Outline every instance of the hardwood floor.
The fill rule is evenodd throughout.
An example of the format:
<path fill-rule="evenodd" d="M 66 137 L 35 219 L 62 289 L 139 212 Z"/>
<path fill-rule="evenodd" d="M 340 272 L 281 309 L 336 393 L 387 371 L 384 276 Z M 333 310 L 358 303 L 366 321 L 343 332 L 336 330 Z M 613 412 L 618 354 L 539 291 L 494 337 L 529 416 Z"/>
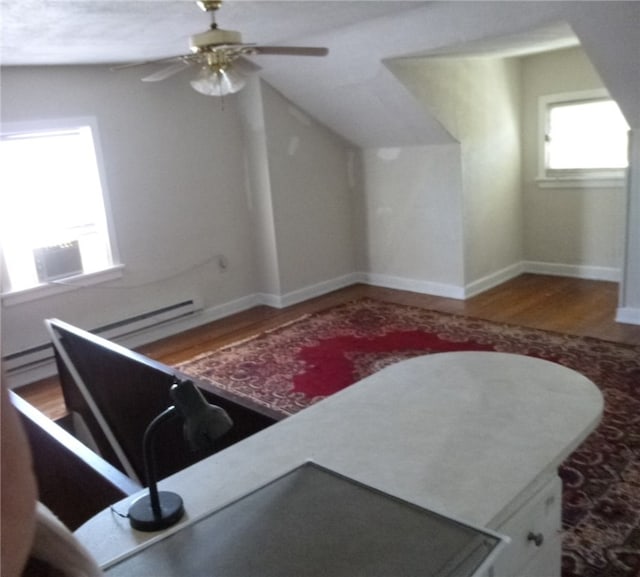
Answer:
<path fill-rule="evenodd" d="M 215 349 L 294 319 L 300 315 L 324 309 L 363 296 L 369 296 L 382 300 L 495 321 L 636 345 L 640 345 L 640 326 L 616 323 L 614 319 L 618 302 L 618 287 L 617 283 L 540 275 L 525 274 L 465 301 L 362 285 L 356 285 L 283 309 L 260 306 L 142 347 L 138 351 L 168 365 L 177 364 L 203 352 Z M 17 392 L 53 419 L 59 418 L 66 413 L 57 379 L 48 379 L 19 388 Z"/>

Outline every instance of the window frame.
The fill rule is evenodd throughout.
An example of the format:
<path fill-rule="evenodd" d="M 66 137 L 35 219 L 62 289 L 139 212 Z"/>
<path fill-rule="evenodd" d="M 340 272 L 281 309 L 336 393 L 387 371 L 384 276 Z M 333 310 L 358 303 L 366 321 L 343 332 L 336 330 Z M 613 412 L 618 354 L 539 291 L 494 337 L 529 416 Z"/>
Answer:
<path fill-rule="evenodd" d="M 619 187 L 624 186 L 628 168 L 615 169 L 547 169 L 547 135 L 549 128 L 549 108 L 556 105 L 604 100 L 613 100 L 606 89 L 595 89 L 543 95 L 538 98 L 538 121 L 537 144 L 538 167 L 536 181 L 539 187 L 544 188 L 609 187 Z"/>
<path fill-rule="evenodd" d="M 83 127 L 89 127 L 91 134 L 102 197 L 107 238 L 111 259 L 110 265 L 97 271 L 84 272 L 71 276 L 23 288 L 16 289 L 0 286 L 0 293 L 2 305 L 9 306 L 77 289 L 82 286 L 88 286 L 122 277 L 124 267 L 121 263 L 115 229 L 113 222 L 109 191 L 107 181 L 99 128 L 97 118 L 90 116 L 83 116 L 24 121 L 10 122 L 3 123 L 0 129 L 1 136 L 16 134 L 27 134 L 69 131 Z M 0 245 L 1 276 L 8 279 L 8 273 Z"/>

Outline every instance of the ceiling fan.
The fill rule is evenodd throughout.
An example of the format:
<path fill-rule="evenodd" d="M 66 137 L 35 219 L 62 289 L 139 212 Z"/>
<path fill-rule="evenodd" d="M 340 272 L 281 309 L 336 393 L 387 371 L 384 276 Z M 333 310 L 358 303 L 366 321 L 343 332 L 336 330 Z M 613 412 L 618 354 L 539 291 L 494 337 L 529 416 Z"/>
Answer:
<path fill-rule="evenodd" d="M 246 59 L 245 56 L 266 55 L 323 56 L 329 53 L 327 48 L 294 46 L 263 46 L 242 43 L 241 32 L 219 28 L 216 22 L 215 14 L 222 4 L 222 0 L 202 0 L 195 3 L 203 10 L 211 15 L 211 24 L 209 30 L 190 37 L 191 53 L 152 61 L 140 62 L 114 67 L 116 69 L 155 63 L 168 63 L 168 66 L 143 78 L 144 82 L 154 82 L 163 80 L 193 65 L 201 67 L 198 76 L 190 82 L 192 87 L 203 95 L 222 96 L 238 92 L 245 84 L 245 79 L 238 71 L 250 72 L 259 69 L 258 65 Z"/>

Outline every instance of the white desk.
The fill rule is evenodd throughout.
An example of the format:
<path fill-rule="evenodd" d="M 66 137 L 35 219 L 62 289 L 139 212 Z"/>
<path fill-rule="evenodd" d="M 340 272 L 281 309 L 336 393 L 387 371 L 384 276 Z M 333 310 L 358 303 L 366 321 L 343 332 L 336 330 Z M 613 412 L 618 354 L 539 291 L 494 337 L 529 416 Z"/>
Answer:
<path fill-rule="evenodd" d="M 574 371 L 544 360 L 500 353 L 464 352 L 435 354 L 404 361 L 391 366 L 249 438 L 160 482 L 160 489 L 178 492 L 184 500 L 187 513 L 181 523 L 186 523 L 237 498 L 310 459 L 337 472 L 424 507 L 509 535 L 513 540 L 495 567 L 495 575 L 551 575 L 560 573 L 559 513 L 561 496 L 557 468 L 597 425 L 604 407 L 601 393 L 593 383 Z M 127 521 L 105 510 L 78 529 L 76 535 L 102 565 L 158 536 L 132 531 Z M 526 537 L 530 533 L 545 537 L 540 547 Z M 126 513 L 131 498 L 115 506 Z"/>

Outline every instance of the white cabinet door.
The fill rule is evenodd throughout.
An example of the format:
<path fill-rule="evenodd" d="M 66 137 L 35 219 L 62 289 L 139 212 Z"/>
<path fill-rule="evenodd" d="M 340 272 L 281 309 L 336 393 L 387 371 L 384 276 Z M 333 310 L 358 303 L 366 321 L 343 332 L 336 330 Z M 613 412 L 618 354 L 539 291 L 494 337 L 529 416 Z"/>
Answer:
<path fill-rule="evenodd" d="M 511 541 L 494 565 L 493 570 L 495 577 L 559 577 L 561 572 L 561 517 L 562 483 L 559 477 L 555 476 L 546 484 L 511 517 L 497 528 L 497 532 L 509 536 Z"/>

